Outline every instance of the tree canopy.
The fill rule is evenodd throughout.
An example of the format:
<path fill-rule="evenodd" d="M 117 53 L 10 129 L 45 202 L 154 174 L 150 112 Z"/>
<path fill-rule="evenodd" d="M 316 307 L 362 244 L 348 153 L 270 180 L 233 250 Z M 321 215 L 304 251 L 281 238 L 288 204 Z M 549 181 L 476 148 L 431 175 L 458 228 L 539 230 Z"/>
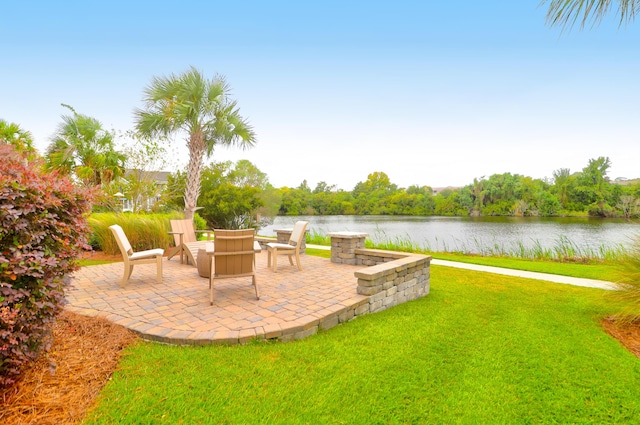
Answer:
<path fill-rule="evenodd" d="M 217 145 L 232 146 L 247 148 L 254 145 L 256 137 L 252 128 L 241 115 L 236 101 L 230 99 L 230 88 L 223 76 L 217 76 L 210 80 L 206 79 L 200 71 L 192 67 L 178 76 L 173 74 L 167 77 L 154 77 L 151 84 L 145 89 L 143 99 L 145 109 L 137 109 L 135 113 L 137 130 L 142 134 L 149 137 L 167 137 L 178 134 L 185 135 L 189 156 L 184 197 L 185 205 L 185 218 L 192 218 L 196 209 L 201 186 L 201 172 L 204 158 L 212 155 Z"/>
<path fill-rule="evenodd" d="M 564 216 L 635 217 L 640 216 L 640 181 L 611 182 L 607 174 L 612 162 L 606 156 L 590 160 L 582 170 L 574 173 L 565 168 L 553 172 L 553 179 L 537 179 L 517 174 L 506 173 L 477 178 L 472 183 L 462 187 L 445 189 L 435 193 L 429 186 L 411 186 L 407 189 L 396 186 L 383 171 L 371 173 L 365 181 L 357 183 L 352 191 L 336 190 L 334 186 L 322 181 L 312 191 L 305 179 L 297 188 L 281 187 L 282 202 L 279 213 L 283 215 L 341 215 L 345 214 L 368 215 L 429 215 L 452 216 Z"/>
<path fill-rule="evenodd" d="M 70 175 L 74 177 L 85 186 L 95 186 L 107 184 L 113 180 L 123 175 L 125 156 L 116 150 L 113 133 L 102 128 L 102 124 L 96 119 L 76 112 L 71 106 L 63 104 L 61 105 L 70 110 L 73 114 L 61 116 L 62 120 L 46 151 L 46 167 L 51 170 L 56 170 L 65 175 Z"/>

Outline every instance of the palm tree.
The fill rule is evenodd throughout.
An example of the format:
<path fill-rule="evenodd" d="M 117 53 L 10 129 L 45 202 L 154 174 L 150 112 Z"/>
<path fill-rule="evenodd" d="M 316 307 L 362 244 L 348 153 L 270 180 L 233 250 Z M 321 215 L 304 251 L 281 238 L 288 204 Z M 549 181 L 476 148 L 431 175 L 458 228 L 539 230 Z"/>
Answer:
<path fill-rule="evenodd" d="M 30 132 L 20 129 L 19 125 L 0 119 L 0 144 L 12 144 L 16 150 L 22 152 L 29 154 L 35 154 L 35 149 L 33 146 L 33 139 Z"/>
<path fill-rule="evenodd" d="M 566 28 L 570 28 L 578 22 L 583 29 L 590 20 L 594 26 L 600 23 L 605 16 L 611 11 L 614 3 L 617 3 L 617 12 L 620 26 L 627 24 L 634 20 L 635 16 L 640 10 L 640 1 L 632 0 L 619 0 L 615 1 L 609 0 L 542 0 L 541 4 L 549 3 L 549 7 L 546 18 L 547 23 L 551 26 L 560 26 Z"/>
<path fill-rule="evenodd" d="M 103 129 L 99 121 L 94 118 L 78 113 L 69 105 L 62 104 L 62 106 L 72 111 L 74 115 L 62 115 L 62 121 L 46 151 L 46 164 L 48 169 L 54 169 L 66 175 L 73 175 L 86 186 L 95 186 L 107 184 L 116 178 L 122 176 L 124 162 L 126 158 L 122 153 L 116 151 L 112 133 Z"/>
<path fill-rule="evenodd" d="M 189 153 L 189 161 L 187 171 L 187 182 L 184 196 L 185 206 L 185 219 L 193 219 L 200 190 L 200 181 L 203 159 L 212 155 L 216 145 L 237 146 L 241 148 L 247 148 L 255 144 L 255 135 L 251 126 L 240 115 L 235 101 L 229 99 L 230 88 L 222 76 L 217 76 L 212 80 L 208 80 L 196 69 L 192 67 L 180 75 L 172 75 L 168 77 L 154 78 L 150 86 L 145 89 L 143 99 L 146 109 L 135 111 L 137 129 L 142 135 L 150 137 L 161 136 L 167 137 L 178 132 L 186 133 L 186 142 Z"/>
<path fill-rule="evenodd" d="M 562 168 L 557 170 L 553 171 L 554 186 L 557 193 L 558 199 L 563 208 L 567 206 L 571 189 L 572 179 L 570 169 L 566 168 Z"/>

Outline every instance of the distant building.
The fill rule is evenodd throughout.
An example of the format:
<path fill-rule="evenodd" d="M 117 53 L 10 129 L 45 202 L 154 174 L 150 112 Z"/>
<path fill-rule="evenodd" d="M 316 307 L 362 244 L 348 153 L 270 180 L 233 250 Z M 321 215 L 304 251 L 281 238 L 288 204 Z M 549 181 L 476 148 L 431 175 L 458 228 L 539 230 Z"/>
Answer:
<path fill-rule="evenodd" d="M 451 190 L 451 191 L 461 188 L 459 187 L 448 186 L 446 187 L 441 187 L 435 188 L 437 187 L 432 188 L 433 194 L 434 195 L 435 195 L 443 191 L 444 190 Z"/>
<path fill-rule="evenodd" d="M 624 177 L 618 177 L 611 183 L 622 185 L 631 185 L 640 183 L 640 178 L 628 179 Z"/>
<path fill-rule="evenodd" d="M 166 171 L 149 171 L 130 169 L 126 169 L 122 181 L 125 185 L 131 188 L 144 186 L 144 190 L 130 190 L 125 192 L 122 211 L 134 211 L 135 205 L 139 205 L 138 210 L 144 209 L 148 211 L 152 209 L 155 204 L 160 200 L 160 196 L 167 184 L 168 178 L 171 173 Z M 137 194 L 132 195 L 132 191 Z"/>

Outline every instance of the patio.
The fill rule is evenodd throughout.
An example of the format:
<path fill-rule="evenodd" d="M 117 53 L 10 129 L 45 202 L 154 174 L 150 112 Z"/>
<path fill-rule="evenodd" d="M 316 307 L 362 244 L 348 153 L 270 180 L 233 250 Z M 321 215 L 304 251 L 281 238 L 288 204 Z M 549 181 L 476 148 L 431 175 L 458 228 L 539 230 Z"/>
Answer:
<path fill-rule="evenodd" d="M 134 331 L 145 339 L 167 343 L 201 345 L 219 343 L 234 344 L 247 342 L 253 339 L 277 339 L 283 341 L 303 338 L 351 319 L 367 306 L 370 296 L 358 294 L 354 272 L 364 267 L 333 263 L 328 259 L 306 255 L 302 257 L 303 271 L 299 271 L 284 259 L 275 274 L 268 268 L 266 252 L 256 256 L 258 277 L 261 299 L 256 300 L 250 278 L 225 279 L 216 281 L 214 289 L 214 306 L 209 305 L 208 279 L 199 276 L 196 267 L 180 263 L 179 259 L 163 260 L 163 284 L 157 284 L 155 265 L 137 265 L 125 289 L 119 286 L 123 271 L 123 262 L 84 267 L 74 274 L 67 296 L 69 311 L 88 316 L 100 316 Z"/>

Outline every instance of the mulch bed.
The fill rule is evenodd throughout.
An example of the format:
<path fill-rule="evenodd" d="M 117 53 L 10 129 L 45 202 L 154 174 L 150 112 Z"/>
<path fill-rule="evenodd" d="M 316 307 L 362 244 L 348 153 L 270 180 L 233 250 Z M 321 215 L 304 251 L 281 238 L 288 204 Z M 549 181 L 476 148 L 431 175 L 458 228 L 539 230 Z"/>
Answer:
<path fill-rule="evenodd" d="M 622 323 L 611 317 L 603 319 L 602 326 L 606 332 L 616 339 L 628 350 L 636 356 L 640 358 L 640 323 Z"/>
<path fill-rule="evenodd" d="M 130 331 L 103 318 L 94 318 L 81 316 L 65 311 L 57 320 L 53 330 L 54 340 L 51 349 L 34 362 L 24 373 L 22 379 L 14 386 L 0 391 L 0 424 L 6 425 L 21 424 L 75 424 L 81 421 L 88 409 L 92 407 L 99 392 L 108 381 L 118 364 L 123 349 L 138 338 Z"/>

